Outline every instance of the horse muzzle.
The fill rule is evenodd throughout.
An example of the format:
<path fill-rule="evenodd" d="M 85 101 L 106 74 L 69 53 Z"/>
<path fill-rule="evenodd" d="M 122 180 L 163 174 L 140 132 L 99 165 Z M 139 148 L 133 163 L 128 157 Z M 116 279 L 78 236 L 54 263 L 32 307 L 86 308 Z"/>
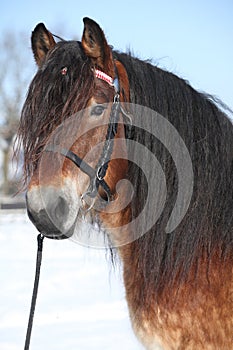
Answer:
<path fill-rule="evenodd" d="M 46 237 L 56 239 L 63 239 L 71 237 L 73 233 L 80 205 L 80 201 L 77 195 L 73 192 L 51 186 L 34 186 L 29 189 L 26 195 L 26 200 L 28 215 L 30 219 L 37 229 Z"/>

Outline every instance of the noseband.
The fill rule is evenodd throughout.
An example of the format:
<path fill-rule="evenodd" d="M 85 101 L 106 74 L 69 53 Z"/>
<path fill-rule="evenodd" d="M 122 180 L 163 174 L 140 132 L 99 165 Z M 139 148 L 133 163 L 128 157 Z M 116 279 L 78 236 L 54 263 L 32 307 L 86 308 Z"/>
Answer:
<path fill-rule="evenodd" d="M 87 196 L 94 198 L 97 196 L 99 187 L 103 189 L 107 197 L 107 202 L 111 201 L 114 195 L 111 190 L 104 178 L 106 174 L 113 150 L 113 141 L 118 129 L 119 117 L 120 113 L 131 122 L 131 119 L 129 115 L 123 108 L 120 102 L 120 91 L 119 80 L 117 74 L 114 79 L 109 76 L 103 72 L 96 69 L 94 71 L 96 78 L 103 80 L 108 83 L 112 87 L 114 87 L 115 93 L 112 105 L 107 131 L 106 137 L 103 148 L 102 153 L 97 164 L 95 168 L 92 167 L 76 154 L 70 150 L 64 148 L 58 151 L 59 153 L 70 160 L 83 172 L 90 177 L 90 183 L 88 188 L 86 192 L 82 195 L 82 201 Z M 53 145 L 46 147 L 45 151 L 50 152 L 57 152 Z"/>

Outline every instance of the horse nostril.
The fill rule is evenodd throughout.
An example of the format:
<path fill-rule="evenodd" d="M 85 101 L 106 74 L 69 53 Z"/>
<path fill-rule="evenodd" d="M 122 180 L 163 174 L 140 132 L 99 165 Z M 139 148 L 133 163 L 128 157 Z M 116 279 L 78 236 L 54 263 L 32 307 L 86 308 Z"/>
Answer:
<path fill-rule="evenodd" d="M 49 222 L 51 227 L 56 227 L 57 230 L 63 230 L 64 220 L 68 215 L 69 211 L 69 208 L 67 202 L 63 197 L 59 196 L 57 200 L 51 201 L 47 204 L 42 212 L 39 216 L 44 219 L 44 215 L 48 216 L 47 217 L 46 221 Z"/>
<path fill-rule="evenodd" d="M 69 212 L 69 208 L 66 201 L 63 197 L 59 197 L 58 200 L 58 202 L 54 210 L 54 215 L 56 220 L 58 220 L 58 221 L 67 216 Z"/>

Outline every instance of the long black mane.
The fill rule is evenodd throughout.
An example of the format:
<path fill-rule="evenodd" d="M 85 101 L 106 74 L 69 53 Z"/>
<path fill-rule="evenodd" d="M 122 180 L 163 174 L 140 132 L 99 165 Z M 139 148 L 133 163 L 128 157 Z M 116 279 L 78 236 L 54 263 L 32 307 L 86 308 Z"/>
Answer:
<path fill-rule="evenodd" d="M 191 157 L 194 175 L 194 189 L 190 205 L 185 217 L 178 227 L 172 233 L 166 234 L 165 228 L 175 202 L 178 184 L 177 172 L 170 154 L 160 142 L 149 133 L 136 127 L 132 130 L 131 138 L 142 144 L 155 154 L 161 165 L 166 175 L 167 185 L 167 196 L 165 206 L 161 217 L 149 231 L 133 243 L 134 247 L 131 258 L 137 261 L 138 268 L 144 271 L 144 277 L 147 284 L 158 290 L 179 276 L 180 280 L 184 277 L 189 268 L 195 264 L 198 271 L 198 256 L 203 255 L 212 256 L 217 249 L 223 260 L 233 252 L 233 237 L 232 233 L 233 221 L 232 209 L 233 205 L 233 132 L 232 123 L 216 104 L 209 96 L 197 92 L 184 80 L 147 62 L 135 58 L 130 55 L 114 52 L 114 57 L 123 63 L 128 75 L 130 87 L 130 102 L 145 106 L 157 112 L 170 121 L 184 141 Z M 85 107 L 94 87 L 94 80 L 91 63 L 84 55 L 80 43 L 74 42 L 59 42 L 51 52 L 44 65 L 38 71 L 30 86 L 27 98 L 22 113 L 19 131 L 19 136 L 23 141 L 25 153 L 25 168 L 26 176 L 32 173 L 31 166 L 45 143 L 47 137 L 53 129 L 67 117 Z M 135 194 L 132 202 L 133 216 L 138 217 L 145 203 L 148 193 L 147 181 L 140 168 L 130 162 L 128 177 L 134 187 Z M 65 77 L 60 74 L 63 67 L 67 67 L 68 71 Z M 142 229 L 145 223 L 140 222 Z"/>
<path fill-rule="evenodd" d="M 232 214 L 233 202 L 233 130 L 232 123 L 210 96 L 196 91 L 184 80 L 171 73 L 126 54 L 115 53 L 115 57 L 125 66 L 129 78 L 131 102 L 148 107 L 159 113 L 170 121 L 184 141 L 191 157 L 194 175 L 194 187 L 191 202 L 185 217 L 178 227 L 173 232 L 166 234 L 165 228 L 175 202 L 178 183 L 177 174 L 172 159 L 162 144 L 142 129 L 133 131 L 133 138 L 147 147 L 154 153 L 162 166 L 166 175 L 167 185 L 167 198 L 165 207 L 160 219 L 149 232 L 133 243 L 134 247 L 131 259 L 137 262 L 139 270 L 144 271 L 145 282 L 149 290 L 159 290 L 179 277 L 181 281 L 192 266 L 198 271 L 198 257 L 208 256 L 210 262 L 213 255 L 217 252 L 223 259 L 230 255 L 233 257 L 233 218 Z M 139 215 L 147 195 L 147 187 L 146 180 L 138 167 L 131 163 L 129 174 L 130 181 L 134 184 L 136 194 L 133 200 L 134 216 Z M 141 223 L 142 227 L 146 223 Z"/>

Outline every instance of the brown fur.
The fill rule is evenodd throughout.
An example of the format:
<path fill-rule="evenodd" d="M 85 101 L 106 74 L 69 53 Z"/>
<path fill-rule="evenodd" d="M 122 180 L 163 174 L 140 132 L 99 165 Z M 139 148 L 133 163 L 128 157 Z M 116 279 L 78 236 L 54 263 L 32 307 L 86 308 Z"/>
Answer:
<path fill-rule="evenodd" d="M 202 350 L 206 349 L 217 350 L 228 350 L 233 349 L 232 315 L 233 307 L 233 279 L 232 256 L 228 257 L 223 265 L 219 251 L 211 258 L 211 262 L 207 256 L 200 256 L 198 260 L 190 269 L 187 279 L 182 283 L 179 282 L 179 276 L 177 276 L 175 283 L 164 288 L 160 294 L 153 294 L 153 290 L 143 289 L 144 280 L 143 273 L 138 268 L 137 260 L 132 260 L 135 243 L 120 248 L 124 269 L 124 278 L 127 300 L 129 307 L 132 323 L 136 333 L 143 343 L 147 344 L 147 349 L 155 349 L 151 345 L 156 334 L 158 339 L 158 344 L 162 345 L 164 349 L 173 350 Z M 137 288 L 140 282 L 141 288 Z"/>

